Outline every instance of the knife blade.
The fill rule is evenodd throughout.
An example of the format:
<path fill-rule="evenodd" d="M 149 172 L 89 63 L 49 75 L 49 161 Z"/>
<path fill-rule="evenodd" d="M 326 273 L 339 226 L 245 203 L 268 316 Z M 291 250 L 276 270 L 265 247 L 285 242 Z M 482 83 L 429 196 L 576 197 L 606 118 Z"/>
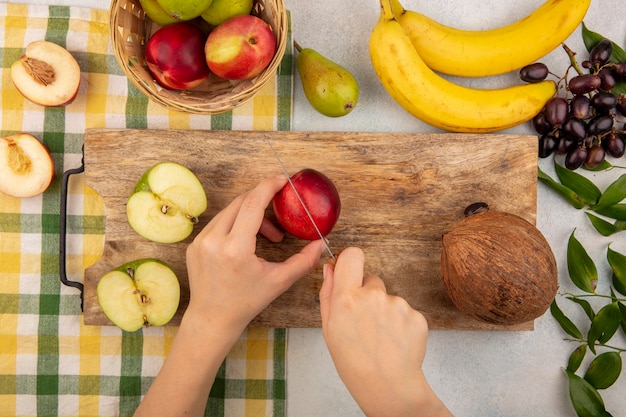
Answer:
<path fill-rule="evenodd" d="M 337 260 L 325 237 L 322 234 L 313 217 L 292 180 L 282 161 L 269 139 L 265 134 L 264 139 L 270 148 L 281 169 L 283 173 L 287 178 L 289 183 L 293 190 L 296 196 L 310 220 L 323 243 L 334 265 Z"/>

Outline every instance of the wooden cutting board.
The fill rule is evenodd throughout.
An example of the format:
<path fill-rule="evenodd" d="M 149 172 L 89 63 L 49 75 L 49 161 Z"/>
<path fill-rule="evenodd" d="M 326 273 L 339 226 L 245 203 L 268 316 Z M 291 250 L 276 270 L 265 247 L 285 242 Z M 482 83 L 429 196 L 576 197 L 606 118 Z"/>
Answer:
<path fill-rule="evenodd" d="M 154 256 L 170 264 L 180 279 L 182 291 L 179 311 L 170 324 L 178 324 L 190 297 L 185 265 L 185 248 L 194 236 L 184 242 L 166 245 L 150 242 L 137 235 L 126 222 L 125 202 L 141 174 L 154 164 L 163 161 L 179 162 L 195 172 L 206 189 L 209 205 L 193 235 L 237 195 L 252 188 L 263 178 L 280 174 L 281 170 L 262 135 L 267 135 L 290 174 L 307 167 L 324 172 L 336 184 L 342 200 L 342 215 L 328 238 L 336 253 L 349 246 L 360 246 L 366 254 L 366 268 L 384 279 L 389 292 L 403 297 L 426 317 L 432 329 L 505 330 L 533 330 L 533 322 L 508 327 L 486 324 L 459 313 L 448 299 L 441 279 L 440 256 L 442 232 L 462 220 L 465 207 L 477 201 L 487 202 L 492 209 L 516 214 L 535 224 L 536 208 L 537 140 L 535 136 L 513 135 L 353 133 L 142 130 L 86 130 L 84 153 L 86 183 L 103 196 L 106 214 L 105 245 L 102 258 L 85 272 L 84 322 L 93 325 L 111 324 L 100 310 L 96 295 L 96 284 L 104 273 L 134 259 Z M 324 255 L 318 267 L 274 302 L 253 321 L 253 327 L 321 327 L 318 294 L 322 282 L 321 268 L 326 259 Z M 278 245 L 259 237 L 257 253 L 266 259 L 280 261 L 301 249 L 306 243 L 288 236 Z M 269 207 L 266 215 L 273 217 Z"/>

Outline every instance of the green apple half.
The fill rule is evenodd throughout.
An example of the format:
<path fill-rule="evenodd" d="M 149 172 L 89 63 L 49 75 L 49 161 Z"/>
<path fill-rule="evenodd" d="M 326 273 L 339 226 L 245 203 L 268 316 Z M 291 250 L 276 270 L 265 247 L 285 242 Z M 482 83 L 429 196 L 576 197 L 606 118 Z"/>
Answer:
<path fill-rule="evenodd" d="M 207 198 L 203 187 L 196 175 L 190 170 L 184 166 L 173 162 L 163 162 L 155 165 L 146 171 L 140 178 L 127 202 L 127 216 L 129 224 L 140 235 L 147 239 L 161 243 L 172 243 L 184 240 L 192 233 L 194 225 L 198 222 L 198 218 L 207 208 Z"/>
<path fill-rule="evenodd" d="M 145 326 L 163 326 L 171 320 L 177 311 L 180 299 L 180 285 L 177 277 L 171 268 L 165 263 L 159 260 L 146 258 L 133 261 L 125 264 L 105 274 L 97 284 L 97 299 L 104 314 L 117 326 L 123 330 L 130 332 L 136 331 Z"/>

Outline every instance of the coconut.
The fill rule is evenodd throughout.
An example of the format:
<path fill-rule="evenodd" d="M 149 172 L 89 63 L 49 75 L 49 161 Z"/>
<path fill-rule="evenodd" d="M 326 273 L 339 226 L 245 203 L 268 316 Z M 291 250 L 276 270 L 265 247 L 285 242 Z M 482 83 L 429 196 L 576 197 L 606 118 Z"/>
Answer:
<path fill-rule="evenodd" d="M 535 226 L 519 216 L 507 213 L 488 210 L 486 204 L 473 205 L 474 213 L 466 213 L 466 218 L 443 234 L 441 263 L 443 280 L 449 297 L 460 311 L 484 322 L 506 325 L 512 325 L 531 321 L 545 313 L 554 299 L 557 291 L 558 283 L 557 265 L 552 251 L 546 239 Z"/>

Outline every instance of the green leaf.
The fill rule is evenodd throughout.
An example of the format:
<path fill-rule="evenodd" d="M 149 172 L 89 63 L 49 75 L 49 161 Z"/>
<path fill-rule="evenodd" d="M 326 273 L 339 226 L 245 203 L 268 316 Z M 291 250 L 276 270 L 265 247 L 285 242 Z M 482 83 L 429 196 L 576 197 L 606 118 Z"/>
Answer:
<path fill-rule="evenodd" d="M 538 179 L 557 193 L 576 209 L 581 209 L 587 205 L 575 192 L 562 184 L 557 182 L 539 168 L 538 169 Z"/>
<path fill-rule="evenodd" d="M 598 279 L 598 274 L 597 269 L 593 261 L 585 249 L 576 238 L 573 231 L 568 240 L 567 253 L 567 263 L 570 279 L 577 287 L 586 292 L 594 294 Z"/>
<path fill-rule="evenodd" d="M 581 332 L 578 328 L 562 311 L 558 306 L 554 299 L 550 306 L 550 311 L 552 315 L 556 320 L 564 331 L 571 336 L 577 339 L 582 340 L 583 336 Z"/>
<path fill-rule="evenodd" d="M 619 220 L 626 221 L 626 204 L 615 204 L 605 208 L 596 209 L 598 208 L 592 208 L 592 210 L 601 215 L 611 218 Z"/>
<path fill-rule="evenodd" d="M 622 174 L 619 178 L 609 185 L 600 198 L 597 204 L 591 207 L 594 211 L 602 209 L 619 203 L 626 198 L 626 174 Z"/>
<path fill-rule="evenodd" d="M 593 47 L 602 40 L 606 38 L 606 37 L 596 32 L 592 31 L 588 29 L 584 22 L 582 24 L 582 33 L 583 41 L 588 52 L 590 52 Z M 612 41 L 612 53 L 609 59 L 609 62 L 617 63 L 622 61 L 626 61 L 626 53 L 619 45 Z"/>
<path fill-rule="evenodd" d="M 607 260 L 613 271 L 612 280 L 613 287 L 622 295 L 626 295 L 626 256 L 616 251 L 612 250 L 609 245 L 607 252 Z"/>
<path fill-rule="evenodd" d="M 620 354 L 616 352 L 605 352 L 594 358 L 590 364 L 583 378 L 590 383 L 595 389 L 605 389 L 613 385 L 620 375 L 622 368 L 622 360 Z"/>
<path fill-rule="evenodd" d="M 582 307 L 586 314 L 589 319 L 591 320 L 595 317 L 595 313 L 591 305 L 588 301 L 581 298 L 576 297 L 572 296 L 569 296 L 568 299 L 578 304 Z"/>
<path fill-rule="evenodd" d="M 566 168 L 557 163 L 555 158 L 554 161 L 554 165 L 556 173 L 561 183 L 566 187 L 570 189 L 585 203 L 590 206 L 597 204 L 602 195 L 602 193 L 598 187 L 585 177 L 572 170 Z"/>
<path fill-rule="evenodd" d="M 623 230 L 611 223 L 589 212 L 585 212 L 586 215 L 594 227 L 601 235 L 605 236 L 609 236 Z"/>
<path fill-rule="evenodd" d="M 600 164 L 593 168 L 590 168 L 586 167 L 583 163 L 582 168 L 585 170 L 593 172 L 596 172 L 608 170 L 613 168 L 614 166 L 609 162 L 605 159 Z"/>
<path fill-rule="evenodd" d="M 606 416 L 605 405 L 602 398 L 595 388 L 591 384 L 581 377 L 570 371 L 566 370 L 569 383 L 569 391 L 570 399 L 576 413 L 580 417 L 591 417 Z"/>
<path fill-rule="evenodd" d="M 621 313 L 617 302 L 616 301 L 606 305 L 598 311 L 591 323 L 591 325 L 587 337 L 588 346 L 595 355 L 595 345 L 596 341 L 603 344 L 611 339 L 619 327 L 621 322 Z"/>
<path fill-rule="evenodd" d="M 584 344 L 577 347 L 571 354 L 568 360 L 567 370 L 572 372 L 576 372 L 576 371 L 580 366 L 586 354 L 587 350 L 587 345 Z"/>

